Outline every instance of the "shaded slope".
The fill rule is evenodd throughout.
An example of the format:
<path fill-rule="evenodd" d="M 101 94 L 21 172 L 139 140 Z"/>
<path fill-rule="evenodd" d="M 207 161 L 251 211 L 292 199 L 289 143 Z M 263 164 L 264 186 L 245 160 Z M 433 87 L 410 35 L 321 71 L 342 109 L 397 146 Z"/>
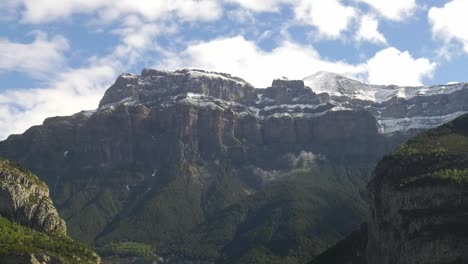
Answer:
<path fill-rule="evenodd" d="M 410 140 L 399 148 L 394 154 L 383 159 L 376 168 L 375 175 L 368 186 L 371 196 L 371 210 L 372 217 L 370 222 L 368 256 L 369 263 L 464 263 L 468 261 L 468 217 L 467 189 L 468 177 L 468 116 L 465 115 L 447 124 L 422 134 Z"/>
<path fill-rule="evenodd" d="M 354 181 L 358 175 L 364 175 L 368 172 L 368 168 L 331 166 L 325 162 L 311 169 L 304 169 L 294 170 L 286 174 L 284 179 L 269 185 L 264 190 L 229 207 L 207 220 L 203 225 L 173 244 L 179 253 L 188 257 L 214 261 L 221 263 L 302 263 L 324 250 L 346 235 L 352 228 L 366 218 L 366 209 L 363 201 L 359 194 L 359 188 L 362 183 Z M 185 248 L 186 252 L 180 252 L 180 243 Z M 359 179 L 365 180 L 364 176 Z"/>

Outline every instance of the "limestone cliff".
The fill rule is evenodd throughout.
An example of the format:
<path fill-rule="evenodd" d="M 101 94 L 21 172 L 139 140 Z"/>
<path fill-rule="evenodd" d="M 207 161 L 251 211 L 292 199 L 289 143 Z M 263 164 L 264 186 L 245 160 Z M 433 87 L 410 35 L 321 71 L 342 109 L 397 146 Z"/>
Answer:
<path fill-rule="evenodd" d="M 122 74 L 106 92 L 97 110 L 85 111 L 66 117 L 47 118 L 42 125 L 29 128 L 23 135 L 12 135 L 0 144 L 0 155 L 19 161 L 40 176 L 50 187 L 52 197 L 61 215 L 66 219 L 70 235 L 81 241 L 105 248 L 106 244 L 130 241 L 152 246 L 163 257 L 178 255 L 191 260 L 220 261 L 224 263 L 241 263 L 274 259 L 278 263 L 307 261 L 346 235 L 366 218 L 362 190 L 375 163 L 413 133 L 412 127 L 394 126 L 390 133 L 381 130 L 381 111 L 406 105 L 401 116 L 406 120 L 408 111 L 420 107 L 398 97 L 384 102 L 353 100 L 316 92 L 301 81 L 275 80 L 269 88 L 257 89 L 242 79 L 227 74 L 191 69 L 168 71 L 145 69 L 140 75 Z M 421 108 L 417 115 L 427 114 L 430 121 L 414 129 L 424 129 L 434 125 L 430 103 L 427 108 Z M 437 95 L 409 97 L 423 105 L 429 100 L 442 103 Z M 461 85 L 449 91 L 467 93 L 468 89 Z M 465 106 L 460 101 L 457 109 Z"/>
<path fill-rule="evenodd" d="M 61 219 L 49 196 L 49 191 L 47 186 L 34 175 L 26 169 L 22 168 L 8 160 L 0 159 L 0 215 L 20 224 L 40 231 L 52 233 L 65 234 L 66 230 L 65 220 Z"/>
<path fill-rule="evenodd" d="M 64 264 L 81 263 L 92 264 L 101 263 L 98 255 L 84 246 L 73 241 L 66 234 L 66 228 L 65 221 L 60 217 L 49 196 L 48 186 L 29 171 L 8 160 L 0 159 L 0 263 L 5 264 L 13 263 L 50 264 Z"/>
<path fill-rule="evenodd" d="M 400 147 L 394 154 L 383 159 L 376 168 L 374 176 L 368 186 L 371 199 L 371 219 L 369 227 L 369 242 L 367 250 L 369 264 L 398 264 L 421 263 L 439 264 L 452 263 L 468 263 L 468 188 L 468 116 L 465 115 L 447 124 L 416 137 Z"/>

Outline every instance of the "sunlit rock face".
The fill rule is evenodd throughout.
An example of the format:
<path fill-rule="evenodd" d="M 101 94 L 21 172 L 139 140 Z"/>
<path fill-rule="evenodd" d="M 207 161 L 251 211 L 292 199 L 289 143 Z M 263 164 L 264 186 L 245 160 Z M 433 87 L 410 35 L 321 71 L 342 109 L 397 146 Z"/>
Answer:
<path fill-rule="evenodd" d="M 0 215 L 7 218 L 12 221 L 39 231 L 58 234 L 66 234 L 66 228 L 65 222 L 58 214 L 49 196 L 49 191 L 47 186 L 34 175 L 25 169 L 19 167 L 11 161 L 0 159 Z"/>

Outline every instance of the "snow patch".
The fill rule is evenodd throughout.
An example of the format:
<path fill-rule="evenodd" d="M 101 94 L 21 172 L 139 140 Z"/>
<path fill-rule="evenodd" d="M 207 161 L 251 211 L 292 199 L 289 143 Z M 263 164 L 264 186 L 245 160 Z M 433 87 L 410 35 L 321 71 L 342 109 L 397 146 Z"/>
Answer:
<path fill-rule="evenodd" d="M 349 98 L 380 103 L 387 101 L 395 97 L 398 98 L 409 99 L 418 96 L 431 96 L 441 94 L 449 94 L 462 89 L 468 88 L 466 84 L 462 83 L 447 85 L 440 85 L 428 87 L 423 86 L 419 87 L 411 87 L 388 85 L 390 86 L 366 84 L 359 81 L 347 78 L 338 74 L 326 72 L 319 72 L 303 79 L 306 86 L 310 87 L 315 93 L 327 93 L 333 96 L 344 96 Z"/>
<path fill-rule="evenodd" d="M 192 69 L 186 69 L 191 77 L 193 78 L 197 78 L 216 79 L 220 79 L 237 83 L 239 85 L 244 86 L 247 84 L 246 83 L 236 79 L 237 78 L 230 78 L 220 73 L 206 71 L 202 70 Z"/>
<path fill-rule="evenodd" d="M 389 134 L 397 132 L 404 132 L 408 131 L 412 129 L 429 129 L 441 125 L 454 119 L 464 114 L 468 113 L 468 111 L 460 111 L 449 114 L 440 116 L 419 116 L 404 118 L 385 118 L 378 120 L 379 128 L 379 132 L 383 134 Z"/>

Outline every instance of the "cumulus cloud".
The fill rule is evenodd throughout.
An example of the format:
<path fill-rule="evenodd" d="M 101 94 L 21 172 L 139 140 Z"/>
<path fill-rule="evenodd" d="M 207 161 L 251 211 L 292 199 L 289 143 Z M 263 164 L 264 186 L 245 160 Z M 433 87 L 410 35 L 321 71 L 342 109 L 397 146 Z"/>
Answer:
<path fill-rule="evenodd" d="M 4 39 L 0 38 L 0 73 L 3 72 L 13 71 L 26 73 L 35 77 L 44 77 L 47 73 L 55 70 L 61 67 L 65 61 L 64 52 L 69 49 L 69 45 L 67 39 L 61 35 L 57 35 L 49 37 L 46 33 L 38 31 L 34 33 L 35 39 L 30 43 L 22 43 L 10 41 L 9 39 Z"/>
<path fill-rule="evenodd" d="M 414 0 L 356 0 L 357 2 L 361 2 L 366 4 L 370 6 L 374 10 L 381 15 L 387 19 L 398 21 L 404 20 L 404 19 L 409 17 L 417 8 L 416 1 Z"/>
<path fill-rule="evenodd" d="M 154 21 L 163 19 L 169 16 L 176 16 L 180 19 L 189 21 L 200 20 L 213 20 L 219 18 L 222 13 L 222 7 L 219 1 L 213 0 L 141 0 L 137 1 L 133 0 L 121 0 L 117 1 L 109 0 L 69 0 L 65 1 L 59 0 L 18 0 L 16 7 L 21 9 L 21 15 L 23 22 L 32 23 L 40 23 L 67 18 L 75 14 L 96 14 L 109 21 L 129 15 L 138 15 L 148 20 Z"/>
<path fill-rule="evenodd" d="M 235 3 L 239 5 L 244 8 L 257 12 L 275 12 L 279 11 L 279 6 L 282 4 L 294 2 L 293 0 L 225 0 L 229 3 Z"/>
<path fill-rule="evenodd" d="M 210 41 L 197 43 L 189 46 L 183 52 L 175 54 L 166 54 L 166 59 L 155 67 L 173 69 L 185 67 L 203 68 L 217 71 L 226 72 L 242 77 L 257 87 L 268 87 L 273 79 L 283 76 L 293 79 L 301 79 L 318 71 L 327 71 L 339 73 L 349 77 L 377 84 L 421 85 L 423 79 L 430 76 L 437 65 L 425 58 L 413 58 L 409 52 L 404 52 L 392 47 L 381 50 L 366 62 L 358 64 L 352 64 L 342 61 L 333 61 L 321 58 L 319 53 L 310 46 L 304 46 L 293 42 L 285 41 L 271 51 L 267 52 L 259 48 L 255 42 L 247 40 L 241 36 L 217 39 Z"/>
<path fill-rule="evenodd" d="M 291 79 L 300 79 L 317 71 L 324 70 L 342 73 L 349 76 L 353 76 L 362 71 L 362 66 L 356 66 L 340 61 L 329 61 L 321 58 L 318 52 L 310 46 L 303 46 L 292 42 L 286 41 L 281 44 L 270 52 L 264 51 L 257 46 L 255 42 L 247 40 L 242 36 L 237 37 L 216 39 L 211 41 L 198 43 L 188 46 L 186 50 L 180 53 L 174 54 L 168 54 L 165 60 L 155 67 L 174 69 L 184 67 L 190 67 L 203 68 L 230 73 L 244 78 L 257 87 L 266 87 L 270 85 L 272 80 L 281 76 L 285 76 Z"/>
<path fill-rule="evenodd" d="M 21 90 L 6 90 L 0 91 L 0 140 L 11 134 L 21 133 L 31 126 L 41 124 L 45 118 L 60 115 L 70 115 L 83 110 L 96 109 L 105 91 L 121 72 L 128 69 L 143 58 L 147 51 L 152 48 L 151 39 L 161 33 L 171 33 L 173 29 L 169 27 L 156 27 L 152 24 L 145 24 L 138 20 L 132 22 L 127 21 L 124 28 L 114 33 L 122 36 L 120 43 L 108 54 L 100 57 L 88 58 L 88 65 L 78 68 L 72 68 L 62 65 L 60 70 L 53 74 L 39 87 Z M 28 74 L 34 73 L 35 68 L 22 66 Z M 54 64 L 54 60 L 48 62 L 52 56 L 48 56 L 47 62 Z M 32 50 L 38 53 L 42 50 Z M 62 41 L 56 40 L 60 44 Z"/>
<path fill-rule="evenodd" d="M 379 23 L 377 19 L 372 15 L 363 15 L 360 19 L 360 23 L 359 28 L 356 34 L 356 39 L 359 41 L 368 41 L 374 43 L 386 44 L 387 42 L 386 38 L 385 37 L 378 29 Z"/>
<path fill-rule="evenodd" d="M 436 63 L 432 62 L 425 58 L 420 58 L 416 59 L 412 57 L 410 53 L 406 51 L 403 52 L 393 47 L 389 47 L 376 53 L 374 57 L 367 62 L 368 82 L 375 84 L 385 84 L 408 85 L 417 86 L 422 85 L 422 78 L 431 77 L 436 67 Z"/>
<path fill-rule="evenodd" d="M 355 9 L 351 7 L 343 5 L 339 0 L 329 0 L 325 1 L 321 0 L 300 0 L 295 7 L 296 18 L 304 23 L 312 25 L 316 27 L 321 35 L 330 38 L 339 38 L 342 32 L 348 29 L 351 21 L 356 15 L 357 13 Z"/>
<path fill-rule="evenodd" d="M 0 138 L 4 138 L 10 134 L 23 132 L 28 128 L 33 125 L 41 124 L 44 119 L 48 117 L 60 115 L 69 115 L 85 109 L 95 109 L 103 93 L 103 89 L 107 86 L 116 73 L 113 67 L 102 65 L 87 68 L 71 70 L 62 73 L 57 78 L 45 87 L 25 90 L 12 90 L 4 92 L 0 94 L 0 131 Z"/>
<path fill-rule="evenodd" d="M 465 52 L 468 52 L 468 30 L 465 28 L 468 23 L 468 17 L 466 14 L 466 10 L 468 10 L 468 1 L 462 0 L 454 0 L 447 3 L 442 7 L 432 7 L 429 11 L 428 18 L 432 27 L 432 31 L 434 36 L 442 40 L 447 43 L 451 42 L 453 40 L 459 41 L 463 46 Z"/>

